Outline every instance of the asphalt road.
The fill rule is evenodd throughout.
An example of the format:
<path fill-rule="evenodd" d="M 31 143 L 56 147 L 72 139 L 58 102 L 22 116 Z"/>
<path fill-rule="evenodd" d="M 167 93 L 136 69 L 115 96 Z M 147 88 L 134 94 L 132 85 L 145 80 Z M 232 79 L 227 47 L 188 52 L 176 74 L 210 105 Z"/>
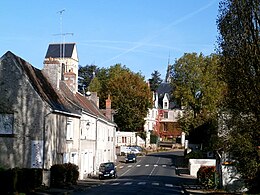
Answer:
<path fill-rule="evenodd" d="M 157 195 L 178 194 L 182 194 L 181 184 L 192 184 L 196 182 L 194 178 L 186 176 L 177 176 L 175 170 L 176 166 L 180 166 L 182 162 L 180 162 L 180 156 L 184 153 L 179 151 L 174 152 L 156 153 L 145 156 L 139 157 L 138 158 L 136 163 L 126 163 L 122 161 L 117 165 L 118 178 L 112 179 L 101 180 L 99 184 L 80 192 L 74 192 L 75 195 L 86 194 L 111 195 L 109 194 L 117 195 L 146 194 Z"/>

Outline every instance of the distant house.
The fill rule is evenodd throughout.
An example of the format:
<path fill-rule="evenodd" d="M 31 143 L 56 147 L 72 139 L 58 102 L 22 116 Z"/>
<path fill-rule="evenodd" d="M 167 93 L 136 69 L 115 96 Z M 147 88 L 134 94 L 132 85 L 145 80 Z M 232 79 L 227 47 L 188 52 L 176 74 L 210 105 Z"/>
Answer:
<path fill-rule="evenodd" d="M 161 83 L 158 88 L 153 94 L 153 108 L 149 109 L 147 117 L 145 119 L 145 123 L 144 128 L 146 132 L 150 135 L 152 133 L 158 135 L 161 141 L 172 141 L 177 138 L 182 138 L 183 134 L 178 122 L 178 119 L 183 115 L 183 111 L 180 106 L 177 102 L 171 95 L 173 91 L 170 81 L 169 73 L 167 71 L 165 82 Z M 182 145 L 185 143 L 183 141 Z M 169 67 L 168 70 L 169 72 Z"/>

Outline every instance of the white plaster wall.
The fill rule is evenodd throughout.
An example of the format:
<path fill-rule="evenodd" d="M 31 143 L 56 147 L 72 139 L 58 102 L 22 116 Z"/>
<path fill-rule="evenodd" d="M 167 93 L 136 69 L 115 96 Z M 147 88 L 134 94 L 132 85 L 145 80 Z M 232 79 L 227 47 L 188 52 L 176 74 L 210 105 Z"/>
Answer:
<path fill-rule="evenodd" d="M 216 166 L 216 160 L 214 159 L 189 159 L 189 165 L 190 175 L 196 177 L 197 177 L 197 173 L 200 167 L 203 166 Z"/>

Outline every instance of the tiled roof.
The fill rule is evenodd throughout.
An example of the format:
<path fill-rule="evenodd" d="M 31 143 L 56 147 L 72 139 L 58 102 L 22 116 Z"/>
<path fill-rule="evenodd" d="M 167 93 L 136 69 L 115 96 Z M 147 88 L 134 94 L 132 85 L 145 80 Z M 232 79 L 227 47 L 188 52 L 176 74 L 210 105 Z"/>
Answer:
<path fill-rule="evenodd" d="M 74 94 L 68 87 L 65 83 L 66 82 L 61 81 L 60 83 L 60 87 L 61 91 L 66 98 L 70 100 L 69 101 L 85 111 L 86 112 L 97 117 L 104 119 L 104 120 L 112 122 L 107 118 L 104 115 L 101 111 L 95 104 L 95 103 L 84 96 L 82 94 L 78 93 Z"/>
<path fill-rule="evenodd" d="M 59 43 L 55 44 L 49 44 L 49 45 L 45 58 L 61 58 L 59 57 L 71 58 L 73 53 L 73 50 L 75 46 L 75 43 L 67 43 L 61 44 L 63 43 Z"/>
<path fill-rule="evenodd" d="M 21 68 L 28 77 L 28 78 L 34 89 L 39 95 L 42 99 L 48 103 L 53 110 L 56 110 L 73 114 L 80 114 L 79 110 L 76 110 L 69 102 L 65 100 L 61 94 L 53 88 L 51 84 L 49 83 L 47 78 L 42 74 L 41 70 L 38 69 L 34 67 L 30 64 L 21 58 L 12 53 L 12 52 L 8 51 L 1 59 L 5 58 L 6 60 L 1 63 L 15 64 L 21 67 Z"/>

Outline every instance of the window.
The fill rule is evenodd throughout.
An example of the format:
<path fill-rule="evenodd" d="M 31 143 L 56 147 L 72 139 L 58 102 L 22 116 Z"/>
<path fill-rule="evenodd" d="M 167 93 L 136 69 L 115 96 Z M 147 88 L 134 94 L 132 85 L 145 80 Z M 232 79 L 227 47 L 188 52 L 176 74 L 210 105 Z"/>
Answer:
<path fill-rule="evenodd" d="M 72 140 L 73 138 L 73 121 L 70 119 L 68 119 L 67 124 L 67 132 L 66 139 L 68 140 Z"/>
<path fill-rule="evenodd" d="M 168 112 L 164 112 L 164 118 L 167 119 L 168 119 Z"/>
<path fill-rule="evenodd" d="M 13 126 L 14 118 L 14 114 L 10 114 L 0 113 L 0 134 L 13 134 Z"/>

